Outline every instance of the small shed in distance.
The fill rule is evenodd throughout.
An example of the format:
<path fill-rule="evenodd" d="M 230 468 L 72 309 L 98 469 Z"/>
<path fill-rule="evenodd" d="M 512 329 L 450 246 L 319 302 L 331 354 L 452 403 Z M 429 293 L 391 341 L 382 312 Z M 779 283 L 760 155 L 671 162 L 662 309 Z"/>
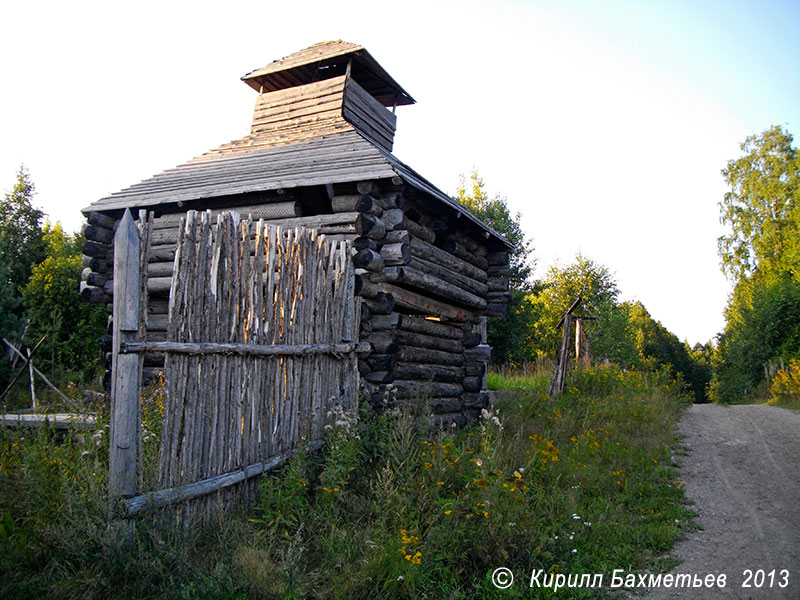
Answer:
<path fill-rule="evenodd" d="M 372 343 L 372 353 L 361 357 L 358 368 L 368 397 L 379 402 L 389 393 L 399 400 L 427 397 L 437 422 L 462 424 L 486 406 L 485 375 L 491 349 L 485 344 L 486 318 L 507 313 L 509 243 L 451 198 L 391 154 L 396 123 L 395 107 L 414 103 L 414 99 L 360 46 L 341 41 L 322 42 L 245 75 L 242 80 L 258 93 L 250 133 L 169 170 L 95 202 L 82 211 L 87 218 L 82 297 L 89 302 L 110 303 L 112 288 L 112 241 L 114 228 L 125 208 L 151 210 L 156 217 L 148 268 L 150 283 L 148 340 L 163 339 L 177 230 L 181 215 L 188 210 L 232 211 L 284 225 L 316 228 L 321 234 L 352 240 L 358 299 L 362 304 L 361 338 Z M 158 369 L 160 358 L 152 355 L 145 366 Z"/>

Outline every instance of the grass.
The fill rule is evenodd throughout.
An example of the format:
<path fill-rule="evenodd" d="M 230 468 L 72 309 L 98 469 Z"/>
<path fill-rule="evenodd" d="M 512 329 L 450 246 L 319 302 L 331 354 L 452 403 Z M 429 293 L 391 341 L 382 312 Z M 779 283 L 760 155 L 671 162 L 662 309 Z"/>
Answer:
<path fill-rule="evenodd" d="M 136 548 L 125 549 L 108 533 L 104 524 L 107 444 L 103 433 L 57 439 L 47 430 L 34 435 L 0 431 L 0 596 L 6 598 L 424 598 L 551 597 L 551 590 L 527 590 L 531 570 L 572 573 L 650 570 L 666 567 L 661 558 L 688 523 L 682 488 L 672 461 L 673 427 L 687 401 L 681 388 L 661 374 L 625 373 L 613 367 L 598 367 L 571 374 L 565 393 L 554 402 L 545 397 L 549 378 L 539 371 L 520 377 L 509 374 L 490 376 L 493 387 L 521 392 L 504 400 L 475 425 L 459 430 L 431 431 L 425 428 L 422 404 L 377 414 L 364 408 L 359 415 L 338 415 L 323 452 L 301 455 L 263 482 L 258 507 L 246 514 L 226 514 L 202 530 L 175 530 L 165 512 L 138 520 Z M 498 567 L 511 568 L 518 582 L 502 592 L 491 584 L 491 572 Z M 592 597 L 598 590 L 561 590 L 564 597 Z M 145 445 L 145 456 L 158 442 L 151 433 Z"/>

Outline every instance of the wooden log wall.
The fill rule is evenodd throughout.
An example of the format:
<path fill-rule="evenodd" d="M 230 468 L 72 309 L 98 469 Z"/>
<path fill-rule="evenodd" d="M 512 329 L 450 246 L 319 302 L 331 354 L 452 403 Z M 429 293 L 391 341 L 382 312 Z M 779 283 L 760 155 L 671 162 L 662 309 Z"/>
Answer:
<path fill-rule="evenodd" d="M 417 396 L 435 398 L 430 404 L 436 422 L 443 425 L 460 424 L 478 415 L 487 404 L 485 377 L 492 350 L 486 345 L 485 317 L 507 315 L 509 298 L 508 253 L 488 246 L 484 236 L 467 230 L 456 218 L 435 212 L 438 205 L 397 178 L 328 186 L 331 213 L 301 216 L 298 203 L 284 202 L 232 208 L 243 216 L 251 214 L 273 224 L 314 228 L 331 240 L 351 240 L 356 271 L 355 293 L 361 297 L 360 339 L 372 343 L 374 352 L 358 361 L 366 393 L 374 403 L 407 401 Z M 174 214 L 156 217 L 152 235 L 148 269 L 147 336 L 151 342 L 164 340 L 167 324 L 167 308 L 177 236 L 176 221 L 180 217 Z M 92 212 L 83 233 L 87 239 L 81 295 L 87 301 L 109 303 L 113 284 L 109 267 L 113 258 L 110 245 L 115 223 L 110 217 Z M 163 363 L 163 357 L 145 356 L 145 375 L 150 374 Z"/>

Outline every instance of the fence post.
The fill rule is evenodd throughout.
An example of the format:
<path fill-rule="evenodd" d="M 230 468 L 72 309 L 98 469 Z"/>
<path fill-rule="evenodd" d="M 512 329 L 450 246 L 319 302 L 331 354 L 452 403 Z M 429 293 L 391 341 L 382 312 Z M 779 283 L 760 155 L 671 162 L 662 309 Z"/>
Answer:
<path fill-rule="evenodd" d="M 138 338 L 140 319 L 140 275 L 139 235 L 130 212 L 126 209 L 114 238 L 113 339 L 109 474 L 109 506 L 112 523 L 119 515 L 119 500 L 137 495 L 139 485 L 141 357 L 137 354 L 125 354 L 120 352 L 120 343 L 134 341 Z M 133 542 L 134 520 L 129 518 L 125 533 L 128 542 Z"/>

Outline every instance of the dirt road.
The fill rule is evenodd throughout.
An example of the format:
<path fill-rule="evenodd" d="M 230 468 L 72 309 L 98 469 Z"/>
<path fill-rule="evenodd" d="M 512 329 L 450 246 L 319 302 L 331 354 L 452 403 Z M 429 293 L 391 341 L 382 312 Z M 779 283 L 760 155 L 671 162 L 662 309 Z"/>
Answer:
<path fill-rule="evenodd" d="M 686 494 L 698 516 L 696 521 L 703 528 L 675 546 L 674 555 L 683 562 L 671 572 L 698 574 L 727 574 L 727 586 L 723 589 L 655 589 L 646 596 L 648 600 L 658 600 L 678 597 L 703 599 L 730 598 L 773 598 L 800 599 L 800 412 L 762 405 L 725 407 L 705 404 L 691 407 L 682 420 L 680 429 L 689 453 L 682 459 L 681 480 L 686 481 Z M 754 572 L 746 588 L 747 570 Z M 788 587 L 780 588 L 788 579 Z"/>

